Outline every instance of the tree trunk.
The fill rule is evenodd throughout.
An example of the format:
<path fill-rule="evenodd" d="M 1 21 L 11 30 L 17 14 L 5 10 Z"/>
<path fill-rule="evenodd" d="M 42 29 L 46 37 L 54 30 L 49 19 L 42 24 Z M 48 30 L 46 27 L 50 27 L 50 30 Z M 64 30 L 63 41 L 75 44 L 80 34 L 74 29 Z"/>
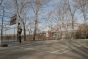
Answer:
<path fill-rule="evenodd" d="M 37 28 L 37 18 L 35 21 L 35 26 L 34 31 L 33 40 L 35 40 Z"/>
<path fill-rule="evenodd" d="M 25 24 L 23 25 L 24 27 L 24 41 L 26 41 L 26 35 Z"/>
<path fill-rule="evenodd" d="M 2 21 L 1 32 L 1 45 L 3 45 L 3 23 L 4 11 L 4 6 L 3 8 L 3 12 Z"/>

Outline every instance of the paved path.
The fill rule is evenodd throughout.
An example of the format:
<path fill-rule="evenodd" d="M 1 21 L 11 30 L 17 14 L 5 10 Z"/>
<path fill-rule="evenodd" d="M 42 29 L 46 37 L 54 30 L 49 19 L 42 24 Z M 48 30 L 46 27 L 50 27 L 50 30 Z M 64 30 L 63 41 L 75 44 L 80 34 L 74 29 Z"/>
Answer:
<path fill-rule="evenodd" d="M 88 40 L 48 40 L 44 41 L 40 41 L 30 42 L 30 44 L 20 45 L 12 47 L 11 46 L 7 48 L 1 49 L 0 47 L 0 59 L 88 59 L 88 46 L 87 48 L 88 44 Z"/>

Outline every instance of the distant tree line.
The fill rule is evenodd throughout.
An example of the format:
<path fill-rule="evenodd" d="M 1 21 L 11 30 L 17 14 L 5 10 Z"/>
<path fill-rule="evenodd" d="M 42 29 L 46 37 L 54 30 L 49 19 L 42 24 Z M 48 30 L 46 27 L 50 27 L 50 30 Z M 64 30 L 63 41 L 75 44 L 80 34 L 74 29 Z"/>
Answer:
<path fill-rule="evenodd" d="M 88 39 L 88 24 L 81 24 L 76 32 L 76 36 L 75 34 L 76 39 Z"/>

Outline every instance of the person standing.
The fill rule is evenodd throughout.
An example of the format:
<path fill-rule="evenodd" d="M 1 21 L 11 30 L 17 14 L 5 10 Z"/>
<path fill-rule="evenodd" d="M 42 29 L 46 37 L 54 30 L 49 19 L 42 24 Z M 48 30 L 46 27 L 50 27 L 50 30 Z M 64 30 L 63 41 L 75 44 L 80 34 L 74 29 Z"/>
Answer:
<path fill-rule="evenodd" d="M 21 38 L 22 28 L 20 24 L 21 23 L 18 23 L 17 30 L 17 39 L 19 42 L 20 44 L 21 42 Z"/>

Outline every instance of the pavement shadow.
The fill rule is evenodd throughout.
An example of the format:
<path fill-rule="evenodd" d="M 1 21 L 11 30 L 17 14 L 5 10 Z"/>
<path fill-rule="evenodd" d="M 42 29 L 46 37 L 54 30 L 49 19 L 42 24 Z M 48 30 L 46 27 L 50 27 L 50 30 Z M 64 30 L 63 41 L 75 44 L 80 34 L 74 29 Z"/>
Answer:
<path fill-rule="evenodd" d="M 36 53 L 37 53 L 37 52 L 33 50 L 28 50 L 30 51 L 22 51 L 11 53 L 9 55 L 9 53 L 6 55 L 2 57 L 0 57 L 0 59 L 23 59 L 21 58 L 25 59 L 23 57 L 29 56 L 29 57 Z"/>
<path fill-rule="evenodd" d="M 73 45 L 75 47 L 70 51 L 80 56 L 81 57 L 83 57 L 80 59 L 88 59 L 88 48 L 83 46 L 80 47 Z M 74 49 L 75 48 L 77 49 Z"/>

